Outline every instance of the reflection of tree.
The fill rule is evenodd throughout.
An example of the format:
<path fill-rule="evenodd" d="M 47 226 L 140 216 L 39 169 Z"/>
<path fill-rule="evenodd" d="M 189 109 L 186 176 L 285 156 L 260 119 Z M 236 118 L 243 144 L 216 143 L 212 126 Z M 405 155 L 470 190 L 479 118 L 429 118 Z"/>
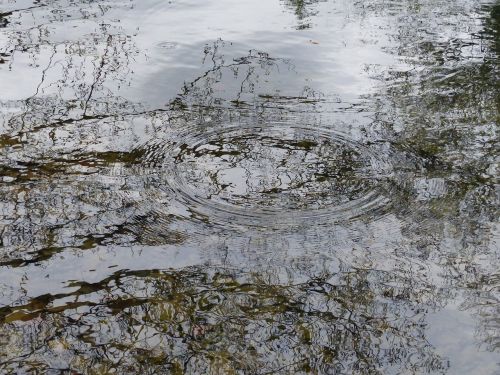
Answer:
<path fill-rule="evenodd" d="M 92 284 L 76 283 L 77 291 L 69 294 L 38 297 L 26 305 L 0 310 L 3 321 L 3 369 L 28 369 L 32 366 L 47 369 L 54 367 L 87 373 L 94 366 L 103 371 L 115 371 L 122 373 L 173 371 L 204 373 L 239 371 L 256 374 L 309 372 L 314 369 L 322 373 L 385 373 L 394 369 L 411 372 L 418 368 L 435 373 L 443 372 L 447 367 L 425 340 L 424 310 L 419 305 L 427 296 L 417 291 L 416 285 L 407 289 L 395 285 L 401 281 L 386 273 L 352 268 L 349 272 L 312 279 L 305 283 L 291 286 L 283 286 L 266 283 L 261 276 L 237 275 L 215 269 L 207 273 L 195 268 L 182 271 L 162 272 L 118 272 L 101 282 Z"/>
<path fill-rule="evenodd" d="M 476 279 L 471 281 L 468 285 L 467 297 L 461 307 L 463 309 L 474 313 L 478 321 L 476 333 L 483 349 L 491 351 L 500 351 L 500 280 L 498 274 L 488 275 L 481 274 L 475 270 L 476 275 Z"/>
<path fill-rule="evenodd" d="M 9 19 L 19 17 L 25 22 L 13 22 L 0 31 L 7 37 L 1 48 L 9 66 L 22 69 L 39 77 L 32 94 L 24 100 L 0 103 L 2 110 L 2 134 L 0 140 L 0 171 L 8 183 L 0 183 L 1 216 L 6 219 L 0 227 L 2 242 L 1 263 L 19 265 L 46 260 L 67 248 L 89 249 L 96 246 L 125 241 L 131 238 L 144 238 L 144 243 L 150 242 L 147 235 L 136 228 L 146 213 L 136 209 L 125 191 L 128 186 L 126 180 L 117 178 L 113 182 L 114 188 L 96 178 L 102 170 L 114 165 L 132 165 L 135 153 L 117 153 L 110 139 L 118 137 L 134 144 L 138 137 L 133 125 L 134 117 L 145 116 L 150 122 L 154 122 L 155 113 L 143 110 L 140 105 L 126 101 L 117 95 L 118 87 L 127 83 L 131 73 L 129 65 L 137 51 L 130 37 L 112 23 L 101 22 L 109 6 L 100 1 L 82 1 L 78 7 L 60 1 L 48 7 L 41 5 L 4 14 Z M 76 20 L 96 28 L 89 34 L 70 37 L 61 41 L 55 36 L 59 28 L 67 28 L 69 23 Z M 159 235 L 167 243 L 180 239 L 177 233 L 167 230 Z M 87 151 L 92 147 L 98 147 L 95 153 Z M 17 62 L 28 61 L 28 66 Z"/>
<path fill-rule="evenodd" d="M 254 207 L 289 207 L 300 208 L 325 207 L 360 198 L 360 189 L 369 183 L 360 176 L 363 163 L 361 155 L 347 145 L 310 134 L 267 134 L 265 129 L 252 128 L 250 133 L 227 135 L 207 140 L 207 143 L 193 146 L 184 145 L 175 159 L 185 177 L 195 186 L 200 186 L 201 191 L 211 199 L 238 200 L 240 205 Z M 198 170 L 194 165 L 207 165 L 206 169 Z M 234 172 L 240 177 L 235 181 Z"/>
<path fill-rule="evenodd" d="M 277 75 L 282 71 L 290 71 L 293 67 L 288 60 L 273 57 L 263 51 L 250 50 L 247 56 L 235 57 L 230 60 L 226 57 L 224 49 L 228 44 L 222 40 L 218 40 L 211 45 L 206 45 L 204 52 L 203 66 L 205 70 L 201 75 L 190 81 L 185 83 L 180 94 L 172 103 L 174 108 L 191 106 L 213 110 L 230 105 L 245 108 L 254 104 L 264 89 L 265 81 L 270 79 L 273 74 Z"/>
<path fill-rule="evenodd" d="M 1 171 L 13 182 L 0 187 L 3 215 L 10 218 L 2 228 L 3 249 L 2 254 L 4 263 L 20 265 L 49 259 L 67 247 L 83 249 L 131 241 L 143 244 L 160 244 L 182 241 L 183 235 L 176 230 L 170 230 L 171 218 L 160 218 L 152 222 L 157 216 L 147 183 L 142 176 L 145 149 L 137 150 L 132 146 L 142 142 L 141 133 L 150 138 L 152 133 L 162 134 L 168 122 L 170 127 L 185 126 L 195 108 L 201 108 L 207 113 L 216 116 L 221 107 L 226 107 L 229 100 L 217 95 L 214 85 L 229 78 L 236 83 L 237 91 L 228 93 L 236 108 L 242 104 L 241 99 L 246 94 L 252 94 L 262 76 L 276 74 L 280 68 L 289 69 L 288 63 L 261 52 L 252 52 L 227 64 L 220 50 L 225 44 L 220 40 L 204 50 L 205 58 L 204 63 L 211 65 L 203 75 L 186 84 L 170 109 L 145 110 L 138 104 L 125 101 L 105 85 L 109 80 L 119 81 L 122 73 L 126 74 L 133 47 L 124 35 L 106 32 L 106 27 L 102 33 L 95 36 L 94 44 L 87 45 L 82 42 L 65 42 L 64 46 L 52 45 L 49 40 L 38 40 L 40 49 L 47 48 L 52 50 L 35 94 L 20 103 L 20 109 L 6 119 L 7 130 L 0 144 L 3 153 Z M 27 34 L 16 39 L 17 50 L 22 51 L 24 42 L 31 49 Z M 124 172 L 122 176 L 114 176 L 110 182 L 108 175 L 115 167 Z M 131 197 L 133 188 L 142 195 L 139 201 Z M 57 68 L 61 75 L 55 74 L 49 78 L 46 72 Z M 269 102 L 271 98 L 265 97 L 262 102 Z"/>
<path fill-rule="evenodd" d="M 493 48 L 499 22 L 485 19 L 484 33 L 478 36 L 488 47 L 470 64 L 461 64 L 463 53 L 472 45 L 458 39 L 438 42 L 421 37 L 413 23 L 402 25 L 399 55 L 427 68 L 410 73 L 394 74 L 385 83 L 374 125 L 381 124 L 385 132 L 397 157 L 410 159 L 419 167 L 405 175 L 407 181 L 391 191 L 396 238 L 378 239 L 389 235 L 360 223 L 343 223 L 341 229 L 319 228 L 317 236 L 332 242 L 322 248 L 299 227 L 290 242 L 300 242 L 304 255 L 309 242 L 329 254 L 362 248 L 365 258 L 378 251 L 384 255 L 394 253 L 408 264 L 386 265 L 386 258 L 365 268 L 345 267 L 337 274 L 308 277 L 291 286 L 273 282 L 277 266 L 267 259 L 277 252 L 286 257 L 287 243 L 271 238 L 265 247 L 257 243 L 267 232 L 240 233 L 242 243 L 253 242 L 246 251 L 232 245 L 222 255 L 211 249 L 207 257 L 217 265 L 235 253 L 259 273 L 260 269 L 250 257 L 257 252 L 268 268 L 258 276 L 204 267 L 174 271 L 118 272 L 96 283 L 73 282 L 74 292 L 26 297 L 0 308 L 1 366 L 7 371 L 56 368 L 89 373 L 93 371 L 124 373 L 182 371 L 201 373 L 238 370 L 250 373 L 309 372 L 333 373 L 446 372 L 446 367 L 426 339 L 426 313 L 445 304 L 457 289 L 465 291 L 463 307 L 479 314 L 478 336 L 490 350 L 498 350 L 498 274 L 490 239 L 497 212 L 491 166 L 494 142 L 490 131 L 498 112 L 495 101 L 498 48 Z M 16 105 L 17 111 L 6 119 L 7 131 L 0 140 L 3 181 L 0 186 L 2 265 L 22 270 L 28 264 L 50 264 L 67 250 L 80 254 L 98 247 L 175 245 L 182 252 L 188 240 L 199 247 L 213 231 L 207 218 L 203 226 L 191 223 L 191 212 L 181 214 L 171 209 L 158 168 L 148 168 L 149 157 L 161 160 L 160 166 L 172 161 L 159 147 L 135 147 L 156 138 L 159 144 L 174 131 L 191 130 L 198 133 L 221 119 L 251 117 L 264 124 L 291 114 L 299 107 L 312 114 L 321 97 L 308 87 L 296 96 L 285 96 L 265 83 L 294 69 L 290 62 L 256 50 L 231 59 L 220 39 L 204 49 L 203 73 L 184 84 L 170 108 L 148 111 L 117 96 L 113 82 L 125 83 L 129 62 L 136 51 L 128 36 L 104 26 L 88 40 L 52 43 L 47 22 L 40 27 L 13 33 L 10 50 L 32 54 L 34 65 L 47 56 L 40 81 L 32 96 Z M 230 155 L 229 162 L 259 164 L 252 139 L 244 138 L 215 140 L 203 153 L 212 160 Z M 316 140 L 262 139 L 258 146 L 274 151 L 264 155 L 272 160 L 281 149 L 286 163 L 297 153 L 296 165 L 302 166 Z M 330 173 L 319 160 L 306 173 L 294 175 L 292 190 L 306 189 Z M 329 148 L 320 152 L 336 161 L 346 177 L 351 182 L 353 155 Z M 435 287 L 425 269 L 435 266 L 445 287 Z M 307 2 L 291 2 L 301 20 L 308 18 Z M 313 268 L 322 261 L 308 253 L 304 268 Z M 200 148 L 186 146 L 183 157 L 200 156 Z M 211 175 L 222 189 L 224 183 L 217 174 L 218 164 Z M 291 272 L 304 273 L 289 257 Z M 267 192 L 248 183 L 247 188 L 253 193 Z M 85 19 L 92 19 L 94 13 L 84 8 Z M 202 240 L 193 235 L 200 230 Z M 8 64 L 16 63 L 9 54 Z"/>
<path fill-rule="evenodd" d="M 116 88 L 127 83 L 131 72 L 128 68 L 129 62 L 137 52 L 129 36 L 122 34 L 113 24 L 99 23 L 97 19 L 109 8 L 97 2 L 82 2 L 79 9 L 69 6 L 63 7 L 56 12 L 47 12 L 45 8 L 35 7 L 21 10 L 18 16 L 27 18 L 28 13 L 36 21 L 26 22 L 27 26 L 22 23 L 4 31 L 8 39 L 7 43 L 3 47 L 3 53 L 9 56 L 10 66 L 22 56 L 28 56 L 31 62 L 27 70 L 36 69 L 41 66 L 40 80 L 36 86 L 32 95 L 23 101 L 19 101 L 17 111 L 5 120 L 5 126 L 12 131 L 25 132 L 40 127 L 46 127 L 63 123 L 95 118 L 107 117 L 125 107 L 126 103 L 115 95 Z M 84 38 L 69 39 L 64 41 L 58 41 L 53 35 L 60 28 L 67 27 L 66 23 L 78 19 L 95 26 L 97 30 Z"/>
<path fill-rule="evenodd" d="M 188 122 L 217 122 L 245 120 L 251 117 L 257 117 L 264 121 L 276 121 L 295 113 L 307 113 L 315 110 L 313 106 L 325 100 L 322 94 L 307 86 L 300 83 L 295 89 L 292 84 L 297 82 L 297 73 L 292 62 L 286 59 L 273 56 L 264 51 L 251 50 L 245 55 L 235 55 L 232 44 L 219 39 L 211 44 L 207 44 L 204 49 L 203 72 L 194 78 L 185 82 L 179 94 L 169 103 L 171 114 Z"/>
<path fill-rule="evenodd" d="M 422 15 L 431 11 L 419 3 L 417 7 L 407 10 L 410 22 L 397 23 L 395 35 L 396 47 L 389 49 L 413 69 L 385 72 L 382 93 L 376 98 L 379 107 L 372 131 L 383 133 L 374 136 L 379 139 L 386 138 L 395 149 L 413 154 L 420 166 L 420 181 L 426 180 L 429 204 L 419 203 L 403 212 L 402 219 L 408 223 L 404 233 L 412 240 L 412 248 L 418 249 L 420 256 L 427 258 L 438 257 L 446 280 L 453 288 L 463 288 L 465 301 L 462 306 L 478 316 L 478 337 L 485 342 L 489 350 L 498 350 L 498 322 L 494 314 L 498 307 L 498 255 L 493 238 L 495 222 L 498 217 L 498 190 L 495 182 L 497 131 L 500 106 L 498 93 L 500 92 L 498 42 L 499 29 L 498 4 L 483 6 L 468 13 L 463 9 L 440 9 L 442 21 L 437 21 L 435 15 L 426 20 Z M 465 38 L 458 33 L 462 26 L 460 19 L 474 19 L 482 21 L 473 25 Z M 452 35 L 442 35 L 438 38 L 440 27 L 451 19 L 457 32 Z M 432 187 L 447 186 L 438 193 L 439 200 L 432 198 Z M 453 242 L 453 249 L 447 248 L 445 241 Z M 410 186 L 406 194 L 414 194 Z"/>
<path fill-rule="evenodd" d="M 309 19 L 317 13 L 314 9 L 314 5 L 323 0 L 285 0 L 284 3 L 286 6 L 292 9 L 297 17 L 299 24 L 297 28 L 300 29 L 306 29 L 310 27 Z"/>

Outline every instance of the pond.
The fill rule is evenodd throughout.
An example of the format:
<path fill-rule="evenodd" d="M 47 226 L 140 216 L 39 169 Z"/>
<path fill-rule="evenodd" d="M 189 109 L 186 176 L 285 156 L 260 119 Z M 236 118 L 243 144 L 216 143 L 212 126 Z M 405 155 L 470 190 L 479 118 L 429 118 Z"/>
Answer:
<path fill-rule="evenodd" d="M 0 0 L 0 374 L 500 374 L 500 186 L 498 182 L 500 99 L 500 2 L 492 0 L 238 0 Z"/>

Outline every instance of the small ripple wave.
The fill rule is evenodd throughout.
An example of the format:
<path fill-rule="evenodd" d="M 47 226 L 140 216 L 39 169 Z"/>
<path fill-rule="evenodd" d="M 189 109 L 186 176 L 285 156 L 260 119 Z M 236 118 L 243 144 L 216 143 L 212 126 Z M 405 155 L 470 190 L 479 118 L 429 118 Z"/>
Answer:
<path fill-rule="evenodd" d="M 353 140 L 345 134 L 326 128 L 302 126 L 226 124 L 202 130 L 190 128 L 166 139 L 156 139 L 143 146 L 143 166 L 154 179 L 153 183 L 148 184 L 168 195 L 208 223 L 225 226 L 240 225 L 271 227 L 309 222 L 349 220 L 365 215 L 377 215 L 389 202 L 385 180 L 391 168 L 390 162 L 384 159 L 369 147 Z"/>

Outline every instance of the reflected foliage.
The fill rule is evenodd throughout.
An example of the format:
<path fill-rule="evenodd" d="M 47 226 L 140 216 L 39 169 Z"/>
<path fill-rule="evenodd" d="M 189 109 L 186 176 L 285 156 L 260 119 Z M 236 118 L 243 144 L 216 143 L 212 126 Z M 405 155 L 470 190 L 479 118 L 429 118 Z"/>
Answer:
<path fill-rule="evenodd" d="M 324 0 L 286 0 L 284 2 L 287 7 L 293 10 L 297 18 L 298 22 L 297 30 L 307 29 L 313 26 L 310 24 L 311 17 L 316 15 L 317 13 L 314 7 L 318 2 L 324 2 Z"/>
<path fill-rule="evenodd" d="M 455 25 L 456 34 L 435 39 L 433 33 L 420 33 L 418 28 L 411 22 L 399 26 L 397 37 L 399 47 L 390 52 L 396 53 L 411 66 L 411 70 L 390 72 L 383 80 L 389 82 L 379 98 L 380 109 L 377 120 L 371 129 L 377 137 L 390 137 L 392 143 L 398 148 L 412 151 L 424 161 L 423 167 L 426 174 L 448 187 L 443 204 L 434 204 L 432 209 L 438 217 L 448 216 L 456 231 L 461 233 L 459 249 L 441 256 L 456 282 L 467 290 L 463 307 L 482 317 L 477 333 L 488 350 L 498 351 L 498 322 L 495 316 L 498 309 L 498 262 L 494 258 L 498 256 L 498 251 L 491 242 L 499 212 L 499 188 L 495 177 L 498 172 L 498 161 L 497 157 L 500 81 L 498 39 L 499 28 L 497 3 L 491 3 L 474 10 L 466 16 L 478 20 L 481 26 L 459 37 L 462 27 L 458 21 Z M 480 260 L 485 253 L 492 255 L 492 264 L 484 266 Z M 460 11 L 452 13 L 446 17 L 466 17 Z M 435 190 L 439 187 L 427 186 L 426 190 Z M 434 30 L 430 24 L 428 30 Z"/>
<path fill-rule="evenodd" d="M 159 10 L 170 20 L 189 9 L 151 2 L 105 1 L 57 1 L 0 11 L 0 77 L 11 90 L 0 102 L 0 373 L 164 374 L 384 374 L 459 373 L 462 357 L 436 338 L 437 314 L 448 309 L 475 324 L 474 335 L 460 343 L 473 365 L 490 369 L 500 348 L 500 256 L 498 246 L 499 188 L 498 181 L 499 59 L 500 5 L 487 1 L 371 1 L 357 2 L 285 1 L 281 3 L 297 29 L 268 37 L 277 43 L 258 43 L 249 36 L 243 42 L 231 28 L 235 41 L 204 37 L 191 41 L 192 34 L 158 52 L 148 23 Z M 325 36 L 332 28 L 355 44 L 380 48 L 377 63 L 342 60 L 343 48 L 332 52 Z M 149 74 L 175 81 L 180 71 L 184 74 L 170 97 L 152 83 Z M 352 96 L 352 71 L 354 65 L 374 86 Z M 320 92 L 334 76 L 337 92 Z M 342 25 L 332 26 L 330 15 L 343 14 Z M 315 23 L 324 20 L 328 27 L 315 35 Z M 147 101 L 160 92 L 162 107 Z M 35 78 L 28 84 L 15 82 L 24 75 Z M 143 35 L 134 21 L 145 18 Z M 461 333 L 460 321 L 448 323 Z M 303 38 L 324 37 L 320 44 Z"/>
<path fill-rule="evenodd" d="M 15 308 L 2 308 L 1 315 L 4 323 L 2 354 L 7 360 L 2 366 L 4 370 L 25 371 L 35 367 L 41 370 L 68 370 L 87 373 L 135 373 L 139 372 L 160 373 L 167 371 L 174 373 L 227 373 L 240 372 L 260 374 L 309 372 L 313 369 L 322 373 L 342 374 L 355 372 L 386 373 L 396 369 L 410 372 L 419 367 L 433 373 L 442 373 L 446 368 L 446 363 L 434 353 L 425 339 L 425 309 L 418 304 L 433 294 L 431 290 L 415 293 L 415 289 L 388 286 L 396 282 L 390 274 L 359 269 L 355 269 L 334 275 L 323 275 L 302 284 L 283 286 L 269 283 L 267 275 L 235 274 L 218 268 L 207 272 L 196 268 L 177 272 L 119 272 L 97 283 L 74 283 L 75 292 L 51 296 L 41 296 Z"/>

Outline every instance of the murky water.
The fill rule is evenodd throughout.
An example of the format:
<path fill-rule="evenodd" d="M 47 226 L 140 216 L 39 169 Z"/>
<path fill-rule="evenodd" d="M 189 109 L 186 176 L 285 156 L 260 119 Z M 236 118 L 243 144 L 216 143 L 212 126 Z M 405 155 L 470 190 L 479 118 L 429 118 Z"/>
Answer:
<path fill-rule="evenodd" d="M 242 1 L 140 0 L 0 0 L 0 373 L 95 374 L 500 374 L 500 232 L 499 217 L 500 3 L 490 0 Z"/>

